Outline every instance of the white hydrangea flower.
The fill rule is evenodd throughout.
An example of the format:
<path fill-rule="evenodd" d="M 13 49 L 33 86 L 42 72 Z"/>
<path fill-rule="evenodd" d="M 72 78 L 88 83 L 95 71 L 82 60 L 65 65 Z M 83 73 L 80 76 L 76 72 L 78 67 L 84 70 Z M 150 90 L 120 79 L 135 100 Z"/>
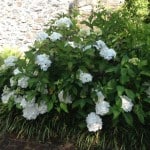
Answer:
<path fill-rule="evenodd" d="M 16 96 L 15 95 L 14 102 L 17 104 L 21 104 L 21 102 L 25 101 L 25 97 L 20 95 Z"/>
<path fill-rule="evenodd" d="M 0 71 L 5 71 L 3 70 L 9 69 L 7 68 L 9 67 L 4 64 L 0 66 Z"/>
<path fill-rule="evenodd" d="M 38 76 L 39 73 L 36 69 L 33 73 L 33 76 Z"/>
<path fill-rule="evenodd" d="M 43 114 L 49 111 L 48 110 L 48 109 L 46 104 L 44 103 L 46 102 L 41 102 L 40 105 L 36 104 L 36 107 L 39 113 L 39 114 Z"/>
<path fill-rule="evenodd" d="M 20 106 L 22 106 L 24 108 L 28 107 L 32 107 L 35 106 L 35 98 L 33 98 L 33 99 L 29 101 L 25 98 L 28 96 L 22 96 L 21 103 L 20 101 Z M 21 97 L 20 96 L 20 98 L 21 98 Z"/>
<path fill-rule="evenodd" d="M 99 102 L 104 100 L 105 98 L 105 97 L 101 91 L 95 90 L 97 95 L 98 99 Z"/>
<path fill-rule="evenodd" d="M 100 50 L 107 47 L 105 43 L 101 40 L 97 40 L 99 41 L 96 41 L 96 45 L 93 46 L 96 47 L 97 50 Z"/>
<path fill-rule="evenodd" d="M 122 96 L 120 96 L 120 97 L 122 101 L 122 107 L 121 108 L 126 112 L 130 112 L 132 110 L 133 104 L 130 98 L 124 95 Z"/>
<path fill-rule="evenodd" d="M 85 51 L 92 48 L 92 45 L 88 45 L 84 47 L 83 50 L 84 51 Z"/>
<path fill-rule="evenodd" d="M 58 27 L 65 27 L 69 28 L 72 24 L 72 20 L 71 22 L 70 18 L 64 17 L 65 18 L 61 18 L 55 22 L 55 25 Z"/>
<path fill-rule="evenodd" d="M 52 61 L 51 63 L 51 60 L 49 60 L 49 56 L 45 54 L 39 54 L 41 55 L 37 55 L 36 58 L 35 63 L 39 65 L 43 71 L 47 71 L 47 70 L 51 65 Z"/>
<path fill-rule="evenodd" d="M 94 112 L 92 112 L 89 114 L 88 115 L 86 118 L 87 127 L 90 132 L 95 132 L 101 129 L 102 129 L 102 119 Z"/>
<path fill-rule="evenodd" d="M 79 81 L 80 79 L 83 84 L 89 82 L 91 82 L 93 77 L 92 76 L 91 74 L 87 73 L 85 73 L 81 71 L 79 77 Z"/>
<path fill-rule="evenodd" d="M 49 37 L 52 42 L 53 40 L 53 42 L 61 39 L 62 37 L 63 36 L 59 33 L 55 32 L 53 32 Z"/>
<path fill-rule="evenodd" d="M 73 41 L 69 41 L 64 45 L 67 46 L 68 45 L 72 47 L 73 48 L 77 48 L 79 46 Z"/>
<path fill-rule="evenodd" d="M 18 86 L 22 88 L 27 88 L 28 87 L 28 83 L 29 77 L 23 76 L 25 77 L 20 78 L 18 81 Z"/>
<path fill-rule="evenodd" d="M 13 72 L 14 75 L 20 74 L 21 73 L 17 67 Z"/>
<path fill-rule="evenodd" d="M 39 32 L 37 35 L 36 40 L 38 41 L 42 41 L 48 38 L 49 37 L 47 33 L 43 32 Z"/>
<path fill-rule="evenodd" d="M 16 80 L 15 82 L 14 77 L 11 77 L 10 80 L 10 85 L 11 87 L 15 85 L 16 85 Z"/>
<path fill-rule="evenodd" d="M 110 104 L 108 102 L 104 101 L 98 101 L 97 103 L 96 101 L 95 111 L 96 109 L 96 114 L 98 114 L 102 116 L 108 113 L 109 112 Z"/>
<path fill-rule="evenodd" d="M 89 29 L 80 29 L 79 34 L 81 37 L 91 36 L 89 35 L 91 34 Z"/>
<path fill-rule="evenodd" d="M 31 106 L 29 106 L 24 108 L 23 111 L 23 117 L 27 119 L 27 120 L 31 120 L 36 119 L 39 114 L 39 112 L 37 108 L 36 109 L 35 105 Z"/>
<path fill-rule="evenodd" d="M 66 97 L 64 97 L 64 91 L 62 90 L 58 95 L 59 101 L 62 102 L 67 103 L 65 104 L 70 103 L 72 103 L 72 99 L 70 95 L 67 93 Z"/>
<path fill-rule="evenodd" d="M 6 85 L 3 90 L 3 92 L 1 96 L 1 99 L 4 104 L 8 103 L 9 99 L 14 95 L 14 91 L 11 91 Z"/>
<path fill-rule="evenodd" d="M 107 60 L 111 60 L 111 59 L 116 57 L 116 52 L 112 49 L 110 49 L 106 47 L 107 48 L 104 48 L 101 50 L 99 54 L 105 59 Z"/>
<path fill-rule="evenodd" d="M 16 56 L 10 56 L 4 60 L 4 63 L 6 67 L 10 67 L 15 66 L 15 64 L 18 59 Z"/>

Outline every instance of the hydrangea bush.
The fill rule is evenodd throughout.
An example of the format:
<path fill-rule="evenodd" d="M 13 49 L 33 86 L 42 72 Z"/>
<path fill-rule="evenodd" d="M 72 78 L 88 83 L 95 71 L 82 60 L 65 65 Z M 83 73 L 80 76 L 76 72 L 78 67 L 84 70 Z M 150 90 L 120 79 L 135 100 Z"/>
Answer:
<path fill-rule="evenodd" d="M 14 56 L 10 56 L 4 60 L 0 70 L 1 74 L 4 76 L 9 73 L 10 77 L 5 83 L 1 96 L 1 100 L 4 105 L 8 105 L 10 109 L 14 108 L 22 110 L 22 116 L 28 120 L 35 120 L 38 116 L 52 111 L 55 113 L 67 113 L 65 114 L 76 119 L 78 127 L 87 127 L 90 132 L 95 132 L 102 129 L 105 124 L 116 125 L 120 120 L 129 124 L 132 125 L 134 120 L 139 120 L 143 125 L 148 115 L 148 107 L 150 94 L 149 93 L 150 85 L 149 78 L 150 74 L 144 70 L 148 67 L 148 60 L 141 60 L 125 53 L 120 54 L 122 49 L 115 49 L 107 44 L 102 38 L 102 36 L 92 27 L 84 29 L 80 29 L 75 19 L 67 16 L 62 16 L 55 20 L 50 21 L 50 27 L 45 31 L 38 34 L 34 44 L 29 51 L 25 52 L 25 57 L 21 59 Z M 103 121 L 105 117 L 112 118 L 106 123 Z"/>

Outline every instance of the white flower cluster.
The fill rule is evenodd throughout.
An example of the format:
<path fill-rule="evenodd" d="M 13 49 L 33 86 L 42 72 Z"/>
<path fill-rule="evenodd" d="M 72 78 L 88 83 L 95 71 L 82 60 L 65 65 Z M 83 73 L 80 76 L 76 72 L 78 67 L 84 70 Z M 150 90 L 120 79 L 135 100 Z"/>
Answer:
<path fill-rule="evenodd" d="M 13 72 L 14 75 L 20 74 L 21 73 L 17 67 Z"/>
<path fill-rule="evenodd" d="M 63 36 L 59 33 L 55 32 L 53 32 L 49 37 L 52 42 L 54 42 L 61 39 L 62 37 Z"/>
<path fill-rule="evenodd" d="M 91 82 L 93 77 L 92 76 L 91 74 L 82 72 L 81 70 L 80 72 L 79 79 L 84 85 L 84 83 Z"/>
<path fill-rule="evenodd" d="M 36 58 L 35 63 L 39 65 L 41 68 L 41 70 L 46 71 L 47 71 L 47 70 L 51 65 L 52 62 L 51 61 L 49 58 L 49 56 L 45 54 L 39 54 L 41 55 L 37 55 Z"/>
<path fill-rule="evenodd" d="M 96 109 L 95 107 L 96 113 L 97 114 L 98 114 L 102 116 L 103 116 L 109 112 L 110 104 L 106 101 L 101 101 L 96 103 Z"/>
<path fill-rule="evenodd" d="M 1 96 L 1 99 L 4 104 L 8 103 L 9 99 L 14 95 L 14 91 L 11 91 L 6 85 L 3 90 L 3 92 Z"/>
<path fill-rule="evenodd" d="M 120 96 L 120 97 L 122 101 L 122 109 L 126 112 L 130 112 L 132 110 L 133 104 L 130 98 L 124 95 L 122 96 Z"/>
<path fill-rule="evenodd" d="M 48 38 L 49 37 L 47 33 L 43 32 L 39 32 L 37 35 L 36 40 L 38 41 L 42 41 Z"/>
<path fill-rule="evenodd" d="M 48 111 L 47 106 L 45 103 L 45 102 L 42 101 L 40 104 L 35 103 L 35 98 L 31 99 L 33 100 L 27 101 L 26 96 L 22 96 L 18 95 L 19 96 L 15 96 L 14 100 L 16 104 L 20 104 L 20 105 L 23 109 L 23 117 L 27 119 L 28 120 L 36 119 L 38 115 L 46 113 Z"/>
<path fill-rule="evenodd" d="M 64 91 L 63 90 L 59 92 L 61 93 L 58 94 L 59 101 L 67 104 L 68 103 L 72 103 L 72 99 L 70 95 L 67 93 L 66 97 L 64 97 Z"/>
<path fill-rule="evenodd" d="M 65 27 L 69 28 L 72 24 L 72 20 L 71 22 L 70 18 L 64 17 L 62 18 L 61 18 L 55 22 L 55 25 L 58 27 Z"/>
<path fill-rule="evenodd" d="M 79 36 L 83 37 L 90 36 L 91 33 L 89 29 L 82 29 L 84 28 L 80 29 L 79 34 Z"/>
<path fill-rule="evenodd" d="M 92 45 L 88 45 L 84 47 L 83 50 L 84 51 L 88 50 L 92 48 Z"/>
<path fill-rule="evenodd" d="M 6 67 L 10 67 L 15 66 L 15 64 L 18 59 L 16 56 L 10 56 L 4 60 L 4 64 Z"/>
<path fill-rule="evenodd" d="M 104 116 L 105 115 L 109 112 L 110 104 L 108 102 L 104 101 L 104 97 L 105 98 L 101 91 L 95 90 L 97 94 L 98 100 L 96 103 L 95 109 L 96 113 L 95 112 L 91 112 L 90 115 L 89 113 L 86 119 L 87 127 L 90 132 L 92 131 L 95 132 L 99 130 L 100 129 L 102 129 L 102 120 L 100 116 Z"/>
<path fill-rule="evenodd" d="M 36 119 L 39 114 L 43 114 L 47 112 L 47 105 L 43 102 L 39 104 L 41 105 L 38 105 L 38 104 L 33 101 L 35 100 L 29 101 L 28 102 L 23 99 L 24 100 L 24 104 L 22 104 L 23 110 L 23 117 L 27 119 L 27 120 L 31 120 Z"/>
<path fill-rule="evenodd" d="M 10 85 L 11 87 L 16 85 L 16 82 L 13 76 L 12 78 L 11 76 L 10 81 Z"/>
<path fill-rule="evenodd" d="M 28 87 L 28 83 L 29 77 L 23 76 L 25 77 L 21 77 L 18 81 L 18 86 L 22 88 L 27 88 Z"/>
<path fill-rule="evenodd" d="M 3 71 L 8 69 L 8 67 L 4 64 L 0 66 L 0 71 Z"/>
<path fill-rule="evenodd" d="M 88 114 L 87 118 L 86 116 L 86 121 L 88 129 L 90 132 L 95 132 L 101 129 L 102 129 L 102 119 L 94 112 L 90 112 L 92 113 Z"/>
<path fill-rule="evenodd" d="M 96 40 L 96 45 L 93 46 L 97 47 L 95 48 L 101 52 L 99 52 L 100 56 L 101 56 L 105 59 L 107 60 L 111 60 L 111 59 L 116 57 L 116 53 L 114 49 L 109 49 L 105 43 L 101 40 L 97 41 Z"/>

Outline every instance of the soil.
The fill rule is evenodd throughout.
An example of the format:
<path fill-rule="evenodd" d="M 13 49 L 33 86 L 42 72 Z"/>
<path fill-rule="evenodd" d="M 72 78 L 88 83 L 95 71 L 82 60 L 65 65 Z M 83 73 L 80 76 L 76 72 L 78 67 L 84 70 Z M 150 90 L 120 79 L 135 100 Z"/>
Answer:
<path fill-rule="evenodd" d="M 0 139 L 0 150 L 76 150 L 75 146 L 71 143 L 67 142 L 69 143 L 55 142 L 45 142 L 47 143 L 38 142 L 34 140 L 27 140 L 19 138 L 19 139 L 11 135 L 4 135 L 6 136 L 1 136 Z"/>

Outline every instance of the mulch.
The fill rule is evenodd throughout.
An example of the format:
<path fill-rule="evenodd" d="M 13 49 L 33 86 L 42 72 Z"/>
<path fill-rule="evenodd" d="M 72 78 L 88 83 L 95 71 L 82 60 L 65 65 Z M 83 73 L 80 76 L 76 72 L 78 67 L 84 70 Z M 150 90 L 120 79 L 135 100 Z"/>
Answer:
<path fill-rule="evenodd" d="M 1 136 L 0 139 L 0 150 L 74 150 L 76 149 L 74 145 L 73 144 L 68 142 L 69 143 L 53 142 L 47 142 L 45 143 L 39 142 L 32 140 L 18 139 L 16 137 L 9 135 L 4 135 L 6 136 Z"/>

